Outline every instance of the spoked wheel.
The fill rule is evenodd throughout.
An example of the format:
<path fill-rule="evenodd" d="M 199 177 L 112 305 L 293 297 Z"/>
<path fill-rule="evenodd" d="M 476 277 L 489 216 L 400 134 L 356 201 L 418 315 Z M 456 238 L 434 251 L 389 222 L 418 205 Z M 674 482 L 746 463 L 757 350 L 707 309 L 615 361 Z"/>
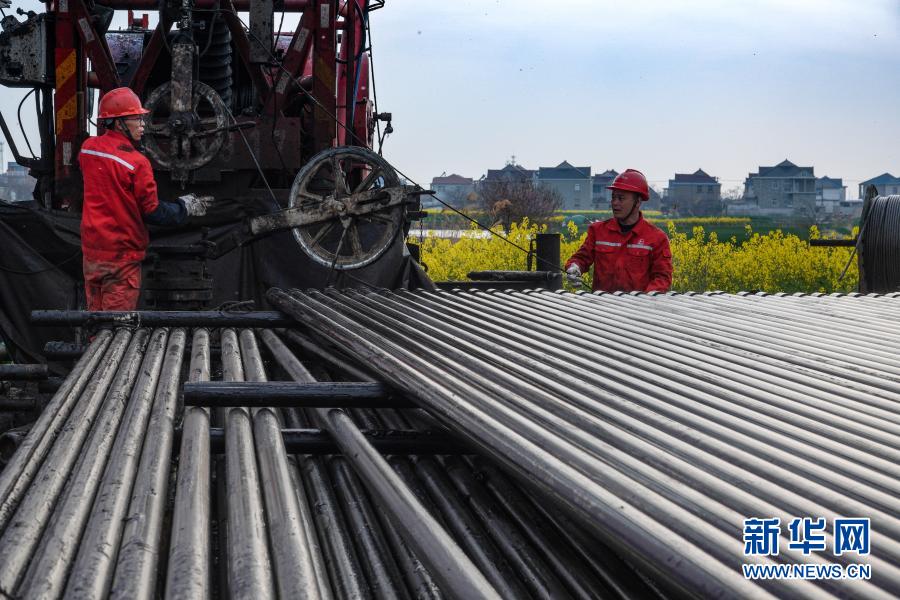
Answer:
<path fill-rule="evenodd" d="M 171 83 L 167 82 L 155 89 L 147 100 L 146 108 L 150 111 L 145 139 L 145 148 L 159 167 L 173 171 L 176 179 L 185 180 L 188 172 L 207 164 L 218 154 L 227 136 L 227 108 L 214 90 L 205 84 L 196 81 L 192 83 L 190 111 L 179 113 L 171 110 Z"/>
<path fill-rule="evenodd" d="M 377 192 L 400 186 L 399 178 L 391 166 L 376 153 L 359 147 L 338 147 L 318 153 L 297 173 L 289 198 L 291 208 L 320 213 L 324 211 L 331 214 L 326 220 L 293 228 L 295 238 L 306 253 L 318 264 L 338 270 L 356 269 L 374 262 L 389 248 L 403 225 L 405 207 L 401 204 L 390 203 L 390 194 Z"/>

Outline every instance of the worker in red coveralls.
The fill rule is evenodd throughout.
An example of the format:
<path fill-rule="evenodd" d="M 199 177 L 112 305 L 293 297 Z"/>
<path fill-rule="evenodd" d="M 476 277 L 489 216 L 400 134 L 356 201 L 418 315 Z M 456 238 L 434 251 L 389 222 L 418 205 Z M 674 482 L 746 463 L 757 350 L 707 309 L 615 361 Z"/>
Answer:
<path fill-rule="evenodd" d="M 649 199 L 649 187 L 645 176 L 637 170 L 628 169 L 616 177 L 608 189 L 612 189 L 611 204 L 613 218 L 590 225 L 584 243 L 566 263 L 567 278 L 575 285 L 580 285 L 583 272 L 594 265 L 593 291 L 668 291 L 671 285 L 673 271 L 669 241 L 665 233 L 644 219 L 640 210 L 641 203 Z"/>
<path fill-rule="evenodd" d="M 162 202 L 157 197 L 157 188 L 150 162 L 137 148 L 144 132 L 144 116 L 149 112 L 141 106 L 140 100 L 130 88 L 121 87 L 104 94 L 99 104 L 99 120 L 106 131 L 103 135 L 86 139 L 78 156 L 84 183 L 84 197 L 81 231 L 87 309 L 93 311 L 117 311 L 136 310 L 141 282 L 141 266 L 149 241 L 147 225 L 181 225 L 190 216 L 204 215 L 211 197 L 199 198 L 190 193 L 174 202 Z"/>

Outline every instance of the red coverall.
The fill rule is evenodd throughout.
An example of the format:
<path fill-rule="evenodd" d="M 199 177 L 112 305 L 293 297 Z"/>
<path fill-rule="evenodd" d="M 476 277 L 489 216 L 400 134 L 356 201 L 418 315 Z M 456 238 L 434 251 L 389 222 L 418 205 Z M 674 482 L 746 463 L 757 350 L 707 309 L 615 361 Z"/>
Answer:
<path fill-rule="evenodd" d="M 577 252 L 567 261 L 566 268 L 575 263 L 584 272 L 594 264 L 593 291 L 668 291 L 671 285 L 673 272 L 669 242 L 665 233 L 641 217 L 628 233 L 622 233 L 616 218 L 591 224 L 584 242 Z"/>
<path fill-rule="evenodd" d="M 81 230 L 87 310 L 136 310 L 141 282 L 140 263 L 143 259 L 149 242 L 149 235 L 143 218 L 156 210 L 159 204 L 156 184 L 149 160 L 136 149 L 128 138 L 118 131 L 109 130 L 101 136 L 89 138 L 82 145 L 79 160 L 84 182 L 84 199 Z"/>

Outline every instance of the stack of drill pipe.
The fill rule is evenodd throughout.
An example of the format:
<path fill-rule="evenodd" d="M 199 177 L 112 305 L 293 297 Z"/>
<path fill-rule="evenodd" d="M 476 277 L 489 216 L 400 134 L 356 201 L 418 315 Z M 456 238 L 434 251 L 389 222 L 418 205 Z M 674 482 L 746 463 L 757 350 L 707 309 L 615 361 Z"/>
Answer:
<path fill-rule="evenodd" d="M 276 410 L 231 408 L 226 411 L 225 500 L 216 505 L 210 495 L 209 411 L 196 407 L 185 410 L 179 461 L 173 462 L 176 403 L 187 336 L 183 329 L 101 331 L 51 403 L 56 412 L 44 412 L 31 429 L 45 433 L 29 436 L 13 460 L 18 476 L 7 480 L 6 508 L 9 522 L 0 545 L 0 597 L 82 598 L 223 597 L 279 597 L 437 598 L 457 596 L 491 596 L 493 586 L 508 596 L 544 598 L 595 597 L 604 586 L 582 555 L 598 548 L 585 541 L 580 551 L 562 538 L 549 521 L 518 501 L 492 497 L 468 463 L 456 458 L 392 457 L 386 463 L 360 435 L 360 427 L 409 429 L 412 421 L 436 425 L 419 411 L 354 411 L 352 420 L 345 411 L 313 410 L 315 422 L 332 432 L 345 454 L 328 457 L 287 456 L 280 435 L 283 419 Z M 264 382 L 267 378 L 253 331 L 221 331 L 224 379 Z M 208 380 L 212 369 L 209 331 L 196 329 L 188 378 L 194 381 Z M 290 374 L 311 381 L 312 377 L 270 330 L 258 333 Z M 364 381 L 370 378 L 357 367 L 320 348 L 319 357 L 335 360 L 344 375 Z M 311 421 L 293 408 L 283 415 L 289 426 L 310 427 Z M 446 559 L 449 550 L 467 570 L 461 583 Z M 410 496 L 429 512 L 431 524 L 424 527 Z M 214 536 L 208 524 L 218 517 L 224 525 Z M 228 583 L 217 589 L 215 567 Z M 508 513 L 532 515 L 517 521 Z M 169 481 L 177 481 L 170 495 Z"/>
<path fill-rule="evenodd" d="M 877 311 L 885 300 L 850 298 L 744 298 L 737 296 L 578 295 L 551 293 L 287 293 L 273 289 L 269 299 L 324 339 L 329 339 L 429 410 L 445 424 L 462 434 L 668 588 L 707 593 L 754 595 L 790 593 L 814 597 L 837 593 L 887 597 L 900 591 L 900 530 L 895 501 L 900 488 L 896 467 L 898 457 L 897 372 L 884 350 L 898 347 L 896 308 Z M 770 563 L 769 558 L 743 557 L 740 533 L 744 517 L 774 515 L 787 522 L 794 517 L 868 516 L 878 525 L 880 545 L 867 560 L 876 574 L 871 582 L 749 582 L 741 576 L 740 563 Z M 852 562 L 855 557 L 808 555 L 788 549 L 778 560 L 802 563 Z M 680 569 L 666 566 L 672 556 L 680 556 Z"/>
<path fill-rule="evenodd" d="M 406 542 L 415 548 L 417 554 L 425 563 L 447 593 L 462 597 L 495 597 L 496 592 L 472 562 L 392 470 L 387 461 L 368 444 L 352 420 L 342 409 L 315 409 L 315 420 L 331 433 L 339 447 L 351 462 L 369 491 L 389 514 L 394 523 L 404 525 L 410 529 Z M 271 331 L 263 331 L 263 338 L 283 368 L 297 381 L 313 381 L 312 376 Z M 380 572 L 377 580 L 392 579 L 391 574 Z"/>
<path fill-rule="evenodd" d="M 173 433 L 172 415 L 180 379 L 180 366 L 184 345 L 184 331 L 117 330 L 101 331 L 34 426 L 12 462 L 19 472 L 6 498 L 7 518 L 0 542 L 0 576 L 2 597 L 78 598 L 83 597 L 153 597 L 156 593 L 157 559 L 163 540 L 163 524 Z"/>
<path fill-rule="evenodd" d="M 429 457 L 395 457 L 388 458 L 390 465 L 436 520 L 450 532 L 492 584 L 505 597 L 530 597 L 539 598 L 650 597 L 653 593 L 631 570 L 594 540 L 582 541 L 582 549 L 574 548 L 555 526 L 529 506 L 524 493 L 513 499 L 494 500 L 476 479 L 475 471 L 453 457 L 436 460 Z M 415 597 L 441 597 L 442 591 L 404 539 L 410 532 L 401 525 L 398 529 L 380 506 L 374 511 L 378 520 L 369 515 L 371 508 L 353 469 L 345 458 L 338 456 L 324 460 L 330 469 L 324 473 L 319 458 L 310 457 L 304 462 L 310 490 L 316 495 L 311 499 L 319 508 L 318 519 L 327 535 L 325 549 L 345 593 L 354 590 L 350 583 L 359 581 L 354 566 L 360 564 L 373 591 L 378 591 L 377 581 L 396 586 L 391 562 L 372 564 L 373 557 L 386 555 L 379 531 L 383 534 L 410 593 Z M 406 416 L 389 408 L 369 412 L 354 421 L 358 424 L 381 429 L 409 429 L 407 418 L 421 419 L 420 411 L 406 411 Z M 289 375 L 300 381 L 312 381 L 312 375 L 268 332 L 261 332 L 263 340 Z M 298 344 L 317 358 L 336 359 L 306 338 Z M 292 427 L 308 426 L 308 421 L 295 409 L 285 411 Z M 342 359 L 335 360 L 357 380 L 367 380 L 367 375 L 348 367 Z M 584 559 L 598 554 L 609 557 L 610 564 Z M 335 501 L 343 507 L 343 516 L 332 508 Z M 358 563 L 347 548 L 357 547 Z M 353 529 L 357 535 L 347 540 L 346 529 Z M 296 341 L 298 336 L 285 332 L 286 338 Z M 615 585 L 606 585 L 605 578 L 614 578 Z M 516 487 L 508 483 L 502 494 Z"/>
<path fill-rule="evenodd" d="M 90 381 L 108 346 L 113 334 L 108 331 L 103 331 L 98 334 L 87 352 L 77 364 L 66 381 L 65 385 L 58 390 L 32 428 L 11 460 L 0 474 L 0 532 L 5 528 L 26 489 L 32 480 L 55 439 L 65 424 L 67 418 Z"/>
<path fill-rule="evenodd" d="M 122 541 L 133 539 L 131 534 L 125 538 L 126 520 L 130 514 L 137 520 L 136 527 L 149 518 L 151 523 L 158 523 L 158 501 L 150 497 L 150 505 L 141 505 L 147 500 L 146 493 L 159 473 L 153 467 L 153 455 L 170 443 L 166 438 L 170 433 L 162 430 L 171 400 L 173 381 L 179 374 L 171 371 L 180 366 L 180 356 L 184 343 L 184 333 L 179 331 L 156 330 L 153 335 L 149 352 L 118 432 L 78 550 L 77 556 L 66 584 L 65 596 L 73 598 L 105 597 L 111 593 L 119 559 L 127 557 L 131 564 L 139 548 L 132 548 L 120 557 Z M 135 589 L 133 597 L 154 594 L 154 586 L 147 589 Z M 136 511 L 147 511 L 145 515 L 134 515 Z M 145 587 L 153 585 L 144 580 Z M 148 427 L 153 427 L 152 437 Z"/>

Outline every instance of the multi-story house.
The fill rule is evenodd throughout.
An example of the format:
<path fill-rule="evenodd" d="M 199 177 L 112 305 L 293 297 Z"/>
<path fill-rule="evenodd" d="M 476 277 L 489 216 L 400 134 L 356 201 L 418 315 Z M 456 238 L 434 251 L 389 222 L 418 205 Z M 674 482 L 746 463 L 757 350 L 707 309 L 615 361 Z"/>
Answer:
<path fill-rule="evenodd" d="M 505 182 L 534 182 L 536 171 L 525 168 L 513 162 L 511 162 L 501 169 L 488 169 L 487 174 L 481 179 L 479 183 Z"/>
<path fill-rule="evenodd" d="M 874 178 L 864 181 L 859 184 L 859 198 L 865 198 L 865 188 L 869 185 L 874 185 L 878 192 L 878 194 L 883 196 L 900 194 L 900 178 L 894 176 L 889 173 L 885 173 Z"/>
<path fill-rule="evenodd" d="M 675 213 L 691 216 L 716 215 L 720 213 L 722 205 L 721 192 L 721 185 L 716 177 L 711 176 L 699 168 L 695 173 L 687 174 L 676 173 L 673 178 L 668 181 L 668 186 L 664 191 L 665 202 Z"/>
<path fill-rule="evenodd" d="M 447 203 L 456 208 L 463 208 L 466 204 L 474 199 L 474 193 L 475 189 L 473 179 L 456 174 L 447 175 L 445 173 L 440 176 L 432 178 L 431 189 L 435 191 L 435 196 L 442 201 Z"/>
<path fill-rule="evenodd" d="M 744 204 L 754 206 L 759 215 L 790 215 L 805 214 L 816 209 L 816 180 L 813 166 L 798 166 L 788 160 L 784 161 L 774 166 L 760 166 L 758 172 L 749 174 L 744 183 Z"/>
<path fill-rule="evenodd" d="M 619 173 L 611 169 L 603 172 L 592 177 L 592 208 L 599 210 L 608 209 L 611 198 L 611 191 L 607 188 L 614 180 Z"/>
<path fill-rule="evenodd" d="M 592 191 L 591 166 L 576 167 L 564 161 L 555 167 L 540 167 L 537 172 L 536 181 L 538 185 L 555 190 L 562 198 L 561 210 L 584 210 L 592 208 Z"/>

